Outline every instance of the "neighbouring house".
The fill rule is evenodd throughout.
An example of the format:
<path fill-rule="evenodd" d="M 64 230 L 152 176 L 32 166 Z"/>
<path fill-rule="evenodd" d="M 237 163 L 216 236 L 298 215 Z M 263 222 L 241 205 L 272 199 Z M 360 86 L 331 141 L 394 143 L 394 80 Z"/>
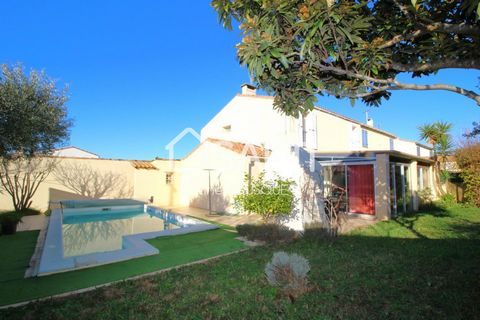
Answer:
<path fill-rule="evenodd" d="M 77 196 L 96 198 L 132 198 L 146 201 L 151 199 L 155 205 L 167 208 L 192 207 L 227 213 L 238 213 L 233 198 L 251 177 L 265 171 L 267 177 L 279 176 L 295 180 L 297 204 L 286 224 L 295 229 L 302 229 L 305 223 L 321 219 L 324 213 L 323 200 L 339 190 L 344 190 L 342 209 L 352 215 L 368 218 L 388 219 L 402 213 L 417 210 L 419 205 L 419 192 L 429 187 L 435 193 L 433 173 L 432 147 L 400 138 L 393 134 L 375 127 L 372 121 L 363 123 L 318 107 L 304 117 L 295 118 L 283 115 L 273 109 L 273 97 L 257 95 L 255 87 L 247 84 L 242 86 L 242 92 L 238 94 L 203 127 L 200 134 L 200 144 L 181 160 L 157 159 L 150 161 L 117 160 L 85 157 L 76 151 L 68 157 L 57 153 L 63 173 L 63 180 L 61 170 L 50 177 L 40 188 L 33 205 L 42 209 L 52 202 Z M 82 189 L 69 185 L 68 175 L 76 171 L 78 177 L 89 177 L 93 192 L 86 194 Z M 106 192 L 95 193 L 95 184 L 115 185 Z M 5 195 L 0 195 L 2 206 L 5 202 Z M 197 134 L 186 129 L 180 136 L 188 133 Z"/>
<path fill-rule="evenodd" d="M 67 147 L 59 148 L 54 150 L 52 154 L 53 156 L 60 157 L 81 158 L 100 158 L 97 154 L 84 150 L 74 146 L 69 146 Z"/>

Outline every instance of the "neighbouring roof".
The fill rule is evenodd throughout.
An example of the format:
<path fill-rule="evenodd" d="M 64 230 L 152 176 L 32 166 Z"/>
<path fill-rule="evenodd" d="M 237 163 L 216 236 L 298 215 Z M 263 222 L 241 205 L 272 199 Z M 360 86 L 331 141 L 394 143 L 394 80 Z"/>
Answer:
<path fill-rule="evenodd" d="M 159 170 L 158 169 L 157 167 L 153 165 L 151 161 L 134 160 L 130 160 L 130 162 L 135 169 L 155 170 Z"/>
<path fill-rule="evenodd" d="M 262 158 L 269 157 L 272 151 L 263 147 L 251 144 L 248 144 L 237 142 L 212 138 L 208 138 L 206 141 L 214 143 L 232 151 L 245 156 L 257 157 Z"/>
<path fill-rule="evenodd" d="M 56 152 L 64 150 L 72 149 L 76 149 L 81 151 L 95 156 L 99 158 L 101 157 L 97 154 L 81 148 L 74 146 L 65 146 L 67 147 L 58 148 L 53 150 L 53 152 Z"/>

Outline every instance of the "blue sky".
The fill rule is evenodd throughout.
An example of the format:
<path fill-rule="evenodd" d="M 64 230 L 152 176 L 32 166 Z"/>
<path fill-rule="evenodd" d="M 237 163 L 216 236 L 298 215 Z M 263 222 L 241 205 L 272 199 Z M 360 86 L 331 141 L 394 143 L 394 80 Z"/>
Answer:
<path fill-rule="evenodd" d="M 237 63 L 234 45 L 240 40 L 238 30 L 230 32 L 220 26 L 208 0 L 182 2 L 172 1 L 46 1 L 1 1 L 0 6 L 0 20 L 2 24 L 0 35 L 0 64 L 22 62 L 26 68 L 43 69 L 61 84 L 68 84 L 70 88 L 69 112 L 74 121 L 69 143 L 109 158 L 150 159 L 156 156 L 168 156 L 164 146 L 187 126 L 199 130 L 240 90 L 240 84 L 248 81 L 248 72 Z M 480 108 L 472 101 L 456 94 L 444 92 L 397 92 L 379 108 L 369 108 L 376 126 L 408 139 L 418 139 L 417 125 L 438 120 L 453 122 L 453 135 L 458 138 L 464 130 L 471 128 L 471 122 L 480 120 Z M 480 91 L 476 86 L 480 75 L 479 71 L 449 70 L 423 81 L 449 83 Z M 320 97 L 319 105 L 359 120 L 364 120 L 366 108 L 359 102 L 353 109 L 347 100 Z M 187 138 L 176 148 L 176 156 L 183 156 L 197 143 L 193 138 Z"/>

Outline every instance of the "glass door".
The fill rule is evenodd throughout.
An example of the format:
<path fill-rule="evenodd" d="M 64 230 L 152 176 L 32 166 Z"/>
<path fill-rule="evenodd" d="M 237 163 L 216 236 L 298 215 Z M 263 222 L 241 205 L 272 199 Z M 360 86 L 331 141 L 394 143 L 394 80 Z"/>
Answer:
<path fill-rule="evenodd" d="M 412 207 L 412 198 L 410 185 L 409 164 L 392 164 L 390 170 L 390 186 L 391 206 L 391 210 L 392 216 L 397 216 L 404 213 L 411 211 Z"/>
<path fill-rule="evenodd" d="M 348 201 L 349 212 L 374 215 L 375 213 L 375 201 L 374 170 L 373 165 L 347 165 L 348 173 L 347 179 Z"/>

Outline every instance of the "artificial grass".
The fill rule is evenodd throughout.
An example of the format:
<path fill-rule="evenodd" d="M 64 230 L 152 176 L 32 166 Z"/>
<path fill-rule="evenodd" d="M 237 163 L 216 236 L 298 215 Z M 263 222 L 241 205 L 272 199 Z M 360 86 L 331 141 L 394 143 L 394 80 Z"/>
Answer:
<path fill-rule="evenodd" d="M 245 247 L 240 241 L 234 239 L 237 234 L 218 229 L 216 230 L 173 236 L 155 238 L 147 242 L 159 249 L 160 254 L 91 268 L 34 278 L 24 279 L 23 275 L 33 252 L 38 234 L 38 231 L 20 232 L 11 236 L 0 236 L 0 252 L 2 256 L 0 263 L 0 305 L 4 305 L 47 296 L 97 285 L 163 269 L 195 261 L 241 249 Z"/>
<path fill-rule="evenodd" d="M 292 244 L 257 248 L 209 262 L 132 281 L 122 283 L 64 299 L 41 302 L 14 309 L 0 311 L 0 318 L 11 319 L 34 318 L 62 319 L 66 318 L 87 319 L 310 319 L 472 319 L 479 318 L 480 274 L 480 209 L 455 208 L 444 212 L 424 213 L 378 224 L 338 238 L 334 243 L 299 241 Z M 308 258 L 312 269 L 309 273 L 310 291 L 292 303 L 265 281 L 264 268 L 274 252 L 280 250 L 297 253 Z"/>

